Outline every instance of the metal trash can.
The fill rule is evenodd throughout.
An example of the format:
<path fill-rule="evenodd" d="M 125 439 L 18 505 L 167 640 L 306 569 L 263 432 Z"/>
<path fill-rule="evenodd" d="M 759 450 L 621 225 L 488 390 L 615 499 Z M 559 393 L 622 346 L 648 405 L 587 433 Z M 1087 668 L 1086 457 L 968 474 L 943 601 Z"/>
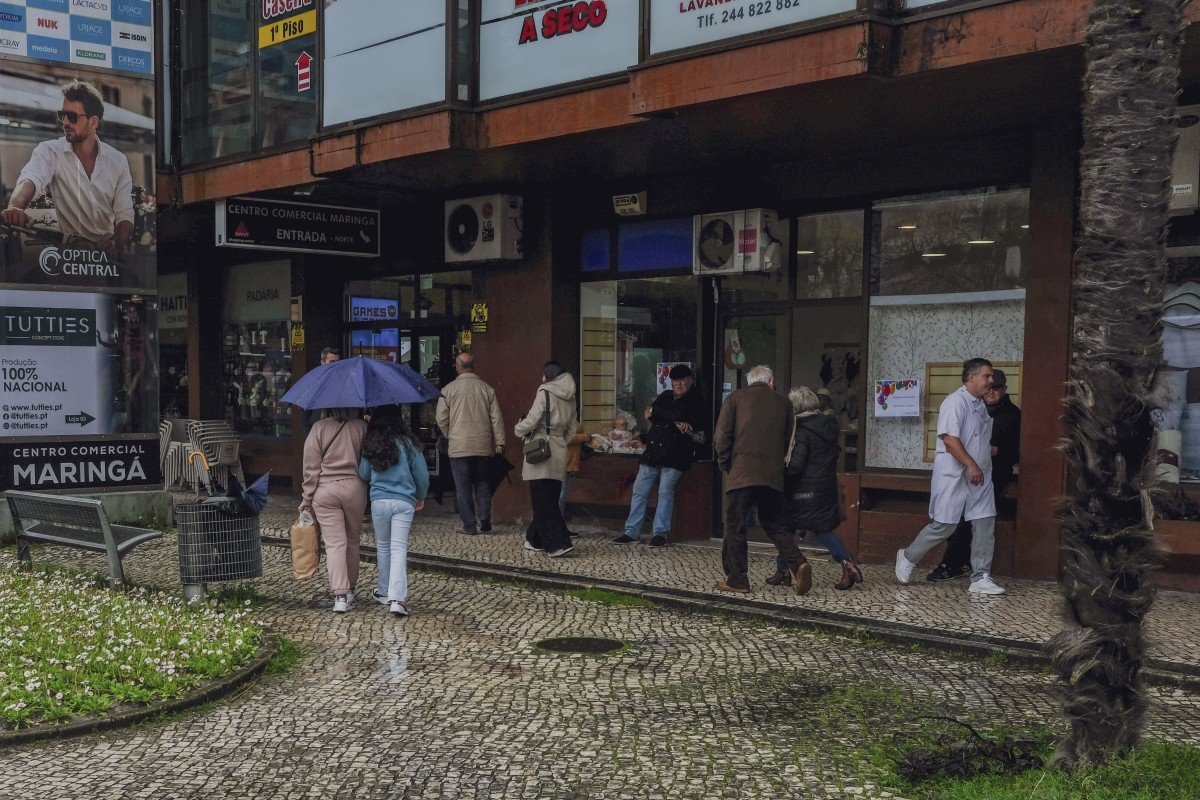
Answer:
<path fill-rule="evenodd" d="M 262 555 L 259 516 L 254 514 L 232 514 L 212 504 L 201 503 L 177 506 L 175 512 L 178 533 L 181 582 L 185 585 L 262 577 Z"/>

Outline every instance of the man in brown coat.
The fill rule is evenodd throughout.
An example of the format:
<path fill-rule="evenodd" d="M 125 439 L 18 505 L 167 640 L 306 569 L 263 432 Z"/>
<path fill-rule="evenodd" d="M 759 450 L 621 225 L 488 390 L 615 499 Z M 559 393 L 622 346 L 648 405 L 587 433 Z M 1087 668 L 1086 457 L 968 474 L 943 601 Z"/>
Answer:
<path fill-rule="evenodd" d="M 797 546 L 794 534 L 788 530 L 782 519 L 784 461 L 792 417 L 791 403 L 775 391 L 774 376 L 768 365 L 758 365 L 748 371 L 746 388 L 733 392 L 723 403 L 714 434 L 717 462 L 725 476 L 726 507 L 723 548 L 723 567 L 727 579 L 716 584 L 715 590 L 740 593 L 750 592 L 747 571 L 747 516 L 752 506 L 757 506 L 760 525 L 778 549 L 780 556 L 795 576 L 793 584 L 797 594 L 806 594 L 812 586 L 811 567 Z"/>

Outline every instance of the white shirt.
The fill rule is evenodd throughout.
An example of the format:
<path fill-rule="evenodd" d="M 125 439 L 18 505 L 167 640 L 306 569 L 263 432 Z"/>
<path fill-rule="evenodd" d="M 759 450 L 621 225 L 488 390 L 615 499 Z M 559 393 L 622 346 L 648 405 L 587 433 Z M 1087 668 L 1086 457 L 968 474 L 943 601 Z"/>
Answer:
<path fill-rule="evenodd" d="M 17 180 L 29 180 L 35 187 L 34 197 L 48 190 L 53 197 L 59 227 L 65 236 L 79 236 L 94 242 L 105 236 L 114 236 L 116 224 L 123 221 L 132 223 L 134 219 L 131 176 L 126 156 L 98 139 L 99 153 L 90 178 L 65 137 L 39 143 Z"/>
<path fill-rule="evenodd" d="M 940 408 L 937 429 L 937 441 L 931 489 L 930 517 L 938 522 L 955 524 L 962 518 L 969 520 L 995 516 L 995 503 L 991 477 L 991 443 L 993 422 L 982 399 L 973 397 L 963 386 L 943 400 Z M 970 485 L 968 469 L 948 452 L 943 439 L 944 434 L 958 438 L 984 474 L 984 481 L 978 486 Z"/>

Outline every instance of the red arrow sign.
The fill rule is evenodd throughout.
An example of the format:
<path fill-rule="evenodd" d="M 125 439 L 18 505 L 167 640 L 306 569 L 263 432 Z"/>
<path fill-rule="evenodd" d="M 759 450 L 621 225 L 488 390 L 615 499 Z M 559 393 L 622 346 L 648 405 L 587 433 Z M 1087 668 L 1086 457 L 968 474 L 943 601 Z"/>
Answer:
<path fill-rule="evenodd" d="M 295 63 L 297 69 L 298 91 L 304 91 L 309 90 L 311 85 L 310 74 L 310 66 L 313 58 L 305 51 L 302 52 Z"/>

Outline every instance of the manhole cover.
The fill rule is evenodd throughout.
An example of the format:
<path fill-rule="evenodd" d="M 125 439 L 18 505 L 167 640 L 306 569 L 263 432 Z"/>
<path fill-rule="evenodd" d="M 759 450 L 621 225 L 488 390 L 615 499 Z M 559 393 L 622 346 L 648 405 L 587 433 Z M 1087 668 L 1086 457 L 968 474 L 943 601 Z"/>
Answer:
<path fill-rule="evenodd" d="M 574 653 L 607 653 L 619 650 L 625 646 L 624 642 L 614 639 L 590 637 L 558 637 L 541 640 L 534 643 L 538 648 L 555 652 Z"/>

